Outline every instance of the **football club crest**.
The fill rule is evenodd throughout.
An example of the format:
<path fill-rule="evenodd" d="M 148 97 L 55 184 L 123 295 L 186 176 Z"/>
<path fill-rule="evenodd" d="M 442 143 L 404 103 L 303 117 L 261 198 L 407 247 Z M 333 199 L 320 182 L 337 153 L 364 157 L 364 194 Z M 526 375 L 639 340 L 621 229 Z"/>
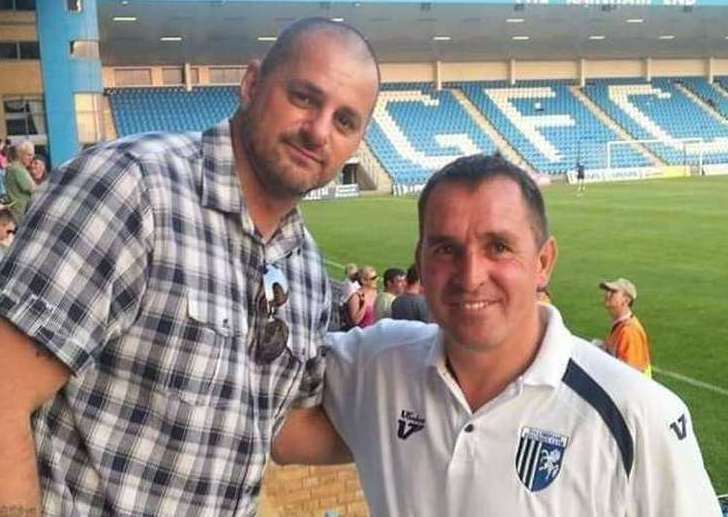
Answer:
<path fill-rule="evenodd" d="M 530 491 L 535 492 L 542 490 L 550 485 L 560 472 L 566 447 L 569 438 L 553 432 L 533 428 L 525 427 L 521 429 L 519 444 L 517 451 L 515 464 L 519 479 Z"/>
<path fill-rule="evenodd" d="M 398 419 L 398 426 L 397 435 L 399 439 L 404 440 L 408 438 L 414 433 L 422 430 L 425 426 L 425 419 L 415 412 L 410 410 L 402 410 L 400 416 Z"/>

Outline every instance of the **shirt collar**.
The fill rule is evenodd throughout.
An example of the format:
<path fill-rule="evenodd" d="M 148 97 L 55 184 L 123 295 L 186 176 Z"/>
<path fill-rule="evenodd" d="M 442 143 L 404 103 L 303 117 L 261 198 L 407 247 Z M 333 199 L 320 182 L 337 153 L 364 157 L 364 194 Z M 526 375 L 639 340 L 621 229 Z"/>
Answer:
<path fill-rule="evenodd" d="M 627 313 L 613 320 L 612 325 L 612 329 L 613 329 L 620 324 L 624 322 L 629 320 L 633 315 L 632 311 L 628 311 Z"/>
<path fill-rule="evenodd" d="M 438 326 L 438 330 L 436 338 L 432 343 L 425 358 L 425 362 L 426 366 L 434 368 L 438 370 L 446 370 L 445 352 L 444 343 L 444 332 L 442 328 Z"/>
<path fill-rule="evenodd" d="M 547 318 L 546 330 L 535 359 L 522 376 L 523 383 L 527 385 L 546 385 L 554 387 L 558 387 L 566 370 L 572 351 L 573 344 L 572 335 L 565 326 L 558 310 L 553 305 L 539 305 L 539 309 L 546 312 Z"/>
<path fill-rule="evenodd" d="M 225 120 L 202 133 L 202 179 L 201 194 L 203 206 L 230 213 L 240 213 L 243 208 L 243 204 L 240 183 L 235 168 L 231 137 L 230 120 Z"/>
<path fill-rule="evenodd" d="M 232 144 L 231 127 L 232 121 L 227 119 L 202 133 L 202 177 L 201 196 L 203 206 L 228 213 L 236 213 L 241 215 L 243 230 L 250 235 L 260 238 L 248 213 L 236 170 Z M 296 207 L 283 218 L 278 228 L 266 247 L 266 262 L 273 263 L 300 248 L 306 235 L 302 215 Z"/>
<path fill-rule="evenodd" d="M 539 305 L 540 309 L 546 311 L 547 317 L 547 323 L 544 337 L 534 360 L 520 378 L 515 380 L 527 385 L 546 385 L 554 387 L 558 387 L 565 372 L 570 358 L 573 344 L 572 335 L 565 326 L 558 310 L 554 306 Z M 441 371 L 446 371 L 444 343 L 444 331 L 440 328 L 436 339 L 430 348 L 426 361 L 427 365 Z"/>

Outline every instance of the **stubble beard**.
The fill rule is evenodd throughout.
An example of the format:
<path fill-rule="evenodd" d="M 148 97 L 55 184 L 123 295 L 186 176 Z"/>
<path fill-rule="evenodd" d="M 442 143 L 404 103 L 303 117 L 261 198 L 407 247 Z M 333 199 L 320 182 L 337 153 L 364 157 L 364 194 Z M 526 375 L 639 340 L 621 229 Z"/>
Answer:
<path fill-rule="evenodd" d="M 303 197 L 309 192 L 321 186 L 318 183 L 308 187 L 304 181 L 295 181 L 295 179 L 305 178 L 308 173 L 303 170 L 299 170 L 292 164 L 285 163 L 285 159 L 282 155 L 280 148 L 286 140 L 296 140 L 290 135 L 285 135 L 282 140 L 277 142 L 278 146 L 269 152 L 260 149 L 256 142 L 255 135 L 259 132 L 248 113 L 241 121 L 241 130 L 240 134 L 241 144 L 253 172 L 258 182 L 268 194 L 278 199 L 299 199 Z"/>

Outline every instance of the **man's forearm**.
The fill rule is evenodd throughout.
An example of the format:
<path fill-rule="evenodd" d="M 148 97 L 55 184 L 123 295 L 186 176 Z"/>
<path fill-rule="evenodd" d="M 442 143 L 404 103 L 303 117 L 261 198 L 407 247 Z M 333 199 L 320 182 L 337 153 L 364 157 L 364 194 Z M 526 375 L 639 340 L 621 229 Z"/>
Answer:
<path fill-rule="evenodd" d="M 0 414 L 1 421 L 0 426 L 0 517 L 21 516 L 25 517 L 40 515 L 40 490 L 37 461 L 34 442 L 29 417 L 10 416 Z"/>
<path fill-rule="evenodd" d="M 352 462 L 351 453 L 332 425 L 321 406 L 312 408 L 302 409 L 294 409 L 289 415 L 281 430 L 274 440 L 272 450 L 272 457 L 278 464 L 340 464 Z"/>

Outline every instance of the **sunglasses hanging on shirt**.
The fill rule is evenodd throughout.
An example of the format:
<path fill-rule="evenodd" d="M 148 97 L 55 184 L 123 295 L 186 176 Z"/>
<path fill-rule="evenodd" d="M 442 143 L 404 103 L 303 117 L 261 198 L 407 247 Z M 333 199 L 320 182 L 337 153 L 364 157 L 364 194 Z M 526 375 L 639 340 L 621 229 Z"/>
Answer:
<path fill-rule="evenodd" d="M 287 344 L 289 333 L 288 325 L 277 316 L 278 309 L 287 302 L 289 292 L 287 279 L 279 269 L 271 265 L 265 264 L 262 278 L 263 288 L 263 298 L 260 305 L 265 314 L 265 322 L 262 329 L 262 333 L 258 337 L 255 350 L 255 358 L 257 362 L 269 364 L 281 355 Z"/>

